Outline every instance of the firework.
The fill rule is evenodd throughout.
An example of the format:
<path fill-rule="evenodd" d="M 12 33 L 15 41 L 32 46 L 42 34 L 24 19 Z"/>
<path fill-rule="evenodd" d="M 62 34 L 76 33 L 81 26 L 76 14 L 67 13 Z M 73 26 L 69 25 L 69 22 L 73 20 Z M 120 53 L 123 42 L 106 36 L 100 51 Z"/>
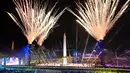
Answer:
<path fill-rule="evenodd" d="M 37 37 L 37 43 L 40 47 L 42 45 L 43 41 L 47 38 L 50 33 L 50 30 L 54 28 L 54 26 L 60 17 L 64 12 L 66 8 L 64 8 L 58 15 L 57 12 L 59 11 L 54 11 L 52 15 L 49 15 L 49 17 L 46 21 L 45 19 L 45 23 L 42 25 L 44 25 L 42 33 Z M 52 13 L 53 8 L 56 6 L 54 5 L 52 9 L 52 10 L 50 10 Z"/>
<path fill-rule="evenodd" d="M 85 5 L 84 5 L 80 3 L 76 3 L 76 4 L 78 8 L 77 10 L 79 14 L 79 16 L 70 9 L 68 7 L 68 11 L 69 11 L 73 14 L 79 19 L 75 21 L 79 22 L 78 23 L 84 27 L 86 31 L 98 41 L 101 40 L 103 40 L 106 34 L 111 29 L 115 23 L 121 16 L 123 13 L 127 8 L 129 4 L 130 0 L 126 0 L 128 1 L 122 6 L 120 10 L 116 13 L 117 5 L 118 7 L 119 0 L 86 0 Z"/>
<path fill-rule="evenodd" d="M 70 9 L 68 7 L 68 11 L 69 11 L 78 18 L 76 21 L 85 28 L 86 31 L 99 42 L 97 42 L 98 49 L 97 52 L 98 50 L 98 55 L 102 61 L 101 55 L 102 57 L 102 52 L 101 52 L 103 48 L 102 44 L 102 40 L 104 40 L 104 38 L 108 32 L 114 25 L 115 23 L 121 16 L 127 8 L 129 6 L 130 0 L 127 0 L 127 1 L 121 8 L 118 12 L 116 12 L 118 4 L 119 4 L 119 0 L 86 0 L 85 4 L 84 5 L 79 2 L 80 3 L 76 3 L 76 4 L 78 8 L 79 9 L 75 9 L 78 11 L 79 15 L 74 12 Z"/>
<path fill-rule="evenodd" d="M 29 44 L 33 44 L 31 43 L 39 36 L 41 36 L 45 38 L 50 29 L 54 26 L 53 25 L 52 23 L 55 23 L 57 18 L 61 15 L 53 16 L 53 15 L 51 16 L 52 13 L 54 9 L 56 4 L 50 9 L 51 10 L 47 12 L 48 2 L 44 2 L 46 3 L 43 5 L 42 4 L 39 0 L 38 1 L 34 0 L 35 1 L 29 0 L 13 0 L 14 4 L 15 2 L 16 7 L 17 8 L 15 8 L 19 16 L 22 23 L 22 25 L 21 25 L 19 20 L 11 13 L 7 12 L 12 19 L 13 19 L 15 23 L 19 26 L 26 37 L 28 41 Z M 44 35 L 40 35 L 43 33 L 44 33 Z M 62 14 L 61 12 L 60 14 Z"/>

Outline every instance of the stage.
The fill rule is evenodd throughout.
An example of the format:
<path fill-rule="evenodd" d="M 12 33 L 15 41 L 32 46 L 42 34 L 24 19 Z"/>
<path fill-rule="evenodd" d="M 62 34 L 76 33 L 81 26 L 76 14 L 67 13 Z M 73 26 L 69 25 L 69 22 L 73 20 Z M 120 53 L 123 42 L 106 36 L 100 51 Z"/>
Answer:
<path fill-rule="evenodd" d="M 130 68 L 129 67 L 127 68 L 94 68 L 82 67 L 68 66 L 15 66 L 11 65 L 13 66 L 2 66 L 3 69 L 10 70 L 29 70 L 27 71 L 36 70 L 52 70 L 56 71 L 54 70 L 59 71 L 102 71 L 105 72 L 103 71 L 108 72 L 130 72 Z"/>

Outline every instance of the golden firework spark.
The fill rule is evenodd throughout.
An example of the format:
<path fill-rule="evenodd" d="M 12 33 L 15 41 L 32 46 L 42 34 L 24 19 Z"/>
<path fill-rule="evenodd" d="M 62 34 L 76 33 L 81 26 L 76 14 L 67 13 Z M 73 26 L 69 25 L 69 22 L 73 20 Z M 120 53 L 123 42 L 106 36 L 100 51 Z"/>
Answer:
<path fill-rule="evenodd" d="M 116 10 L 119 3 L 119 0 L 86 0 L 85 5 L 84 5 L 79 2 L 80 3 L 76 3 L 76 4 L 78 8 L 79 9 L 75 9 L 78 11 L 79 15 L 74 12 L 70 9 L 68 7 L 68 11 L 69 11 L 73 14 L 79 19 L 75 21 L 79 22 L 78 23 L 84 27 L 86 31 L 98 41 L 101 40 L 103 40 L 107 32 L 113 27 L 115 23 L 121 16 L 127 8 L 130 2 L 130 0 L 127 0 L 127 1 L 116 14 Z"/>
<path fill-rule="evenodd" d="M 23 24 L 21 25 L 19 21 L 13 14 L 8 12 L 9 16 L 13 19 L 15 23 L 19 26 L 26 37 L 28 41 L 29 44 L 33 44 L 32 43 L 37 36 L 41 32 L 42 28 L 43 25 L 40 23 L 44 23 L 43 22 L 42 18 L 43 19 L 45 15 L 43 12 L 45 8 L 46 7 L 39 6 L 37 1 L 33 2 L 31 1 L 33 0 L 13 0 L 14 4 L 15 2 L 16 7 L 17 8 L 15 8 L 19 16 L 21 21 L 22 21 Z M 34 2 L 34 6 L 33 4 Z"/>
<path fill-rule="evenodd" d="M 51 17 L 47 20 L 46 21 L 45 25 L 44 23 L 45 27 L 43 27 L 44 30 L 43 31 L 37 38 L 37 43 L 40 47 L 41 46 L 43 42 L 48 36 L 50 32 L 50 31 L 56 23 L 60 17 L 64 12 L 66 9 L 65 7 L 61 12 L 57 14 L 58 11 L 54 11 L 52 16 L 49 16 Z"/>
<path fill-rule="evenodd" d="M 54 16 L 52 15 L 51 17 L 52 12 L 53 12 L 56 5 L 56 4 L 47 12 L 48 2 L 46 2 L 43 6 L 42 3 L 41 4 L 39 0 L 38 1 L 34 0 L 35 1 L 29 0 L 13 0 L 16 6 L 16 10 L 19 16 L 21 21 L 22 21 L 22 26 L 20 23 L 18 19 L 11 13 L 7 12 L 9 15 L 19 27 L 20 27 L 27 39 L 29 44 L 33 44 L 32 43 L 38 36 L 39 38 L 39 34 L 41 36 L 42 32 L 43 33 L 46 35 L 42 35 L 43 37 L 44 38 L 45 38 L 44 36 L 47 35 L 48 34 L 50 29 L 55 25 L 51 23 L 53 23 L 60 17 L 63 12 L 63 11 L 59 14 L 61 15 Z"/>

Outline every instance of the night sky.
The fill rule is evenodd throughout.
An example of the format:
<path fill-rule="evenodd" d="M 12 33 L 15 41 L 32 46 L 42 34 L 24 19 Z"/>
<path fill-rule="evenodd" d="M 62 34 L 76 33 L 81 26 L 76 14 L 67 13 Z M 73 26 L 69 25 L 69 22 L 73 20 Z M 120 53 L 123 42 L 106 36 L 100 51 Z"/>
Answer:
<path fill-rule="evenodd" d="M 76 34 L 76 26 L 78 29 L 78 49 L 83 50 L 88 34 L 81 25 L 79 25 L 75 20 L 77 19 L 72 14 L 66 11 L 61 17 L 57 23 L 59 26 L 54 29 L 53 31 L 45 41 L 43 45 L 47 47 L 49 49 L 53 47 L 54 47 L 58 46 L 54 44 L 56 44 L 60 45 L 59 41 L 60 42 L 62 43 L 63 33 L 65 32 L 67 36 L 67 42 L 68 42 L 71 49 L 73 49 L 75 48 Z M 15 43 L 15 49 L 18 50 L 24 46 L 27 45 L 27 40 L 25 36 L 23 34 L 21 30 L 13 21 L 7 14 L 6 11 L 11 12 L 15 15 L 17 15 L 17 14 L 14 8 L 15 6 L 12 1 L 13 0 L 3 0 L 0 5 L 1 5 L 1 16 L 0 14 L 1 19 L 0 28 L 0 46 L 1 51 L 11 47 L 11 43 L 14 39 Z M 122 45 L 119 50 L 119 52 L 124 52 L 122 51 L 130 49 L 130 21 L 129 16 L 130 18 L 130 11 L 128 7 L 127 11 L 123 15 L 116 23 L 116 24 L 109 32 L 106 36 L 103 42 L 103 44 L 104 48 L 109 49 L 113 51 L 120 45 Z M 75 3 L 73 1 L 75 0 L 59 0 L 59 4 L 60 8 L 59 10 L 65 7 L 66 6 L 68 6 L 74 10 L 75 7 L 76 9 Z M 92 37 L 90 37 L 87 49 L 89 51 L 91 51 L 93 46 L 96 42 L 96 40 Z M 121 0 L 119 7 L 119 9 L 121 5 L 127 0 Z M 108 43 L 111 38 L 113 40 L 109 43 Z M 55 0 L 53 0 L 54 3 Z M 33 42 L 34 44 L 36 43 L 34 42 Z"/>

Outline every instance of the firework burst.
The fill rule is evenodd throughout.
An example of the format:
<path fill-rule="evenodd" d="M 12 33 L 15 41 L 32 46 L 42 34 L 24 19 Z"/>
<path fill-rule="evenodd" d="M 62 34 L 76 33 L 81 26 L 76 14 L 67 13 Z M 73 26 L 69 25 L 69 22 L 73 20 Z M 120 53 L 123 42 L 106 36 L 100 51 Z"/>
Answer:
<path fill-rule="evenodd" d="M 59 14 L 56 16 L 55 15 L 56 11 L 53 16 L 52 13 L 53 12 L 56 5 L 56 4 L 48 11 L 47 12 L 48 2 L 44 2 L 46 3 L 43 5 L 42 4 L 40 1 L 41 0 L 35 1 L 37 0 L 31 1 L 33 0 L 13 0 L 14 4 L 15 2 L 16 7 L 17 8 L 15 8 L 19 16 L 22 23 L 21 25 L 20 22 L 12 13 L 7 12 L 12 19 L 13 19 L 15 23 L 19 26 L 26 37 L 28 41 L 29 44 L 33 44 L 32 43 L 38 36 L 38 38 L 41 37 L 39 38 L 41 44 L 42 40 L 44 40 L 48 34 L 50 29 L 52 28 L 58 19 L 62 14 L 64 11 L 64 10 Z"/>
<path fill-rule="evenodd" d="M 29 44 L 33 44 L 32 43 L 37 36 L 38 34 L 39 36 L 39 32 L 40 34 L 42 29 L 42 25 L 41 23 L 43 22 L 42 18 L 43 20 L 44 13 L 42 13 L 44 10 L 45 9 L 41 6 L 39 6 L 37 1 L 33 2 L 31 1 L 33 0 L 13 0 L 14 4 L 15 2 L 16 7 L 17 8 L 15 8 L 19 16 L 21 21 L 23 24 L 20 24 L 20 22 L 13 14 L 8 12 L 9 16 L 13 19 L 15 23 L 19 26 L 26 37 L 28 41 Z"/>
<path fill-rule="evenodd" d="M 84 5 L 80 3 L 76 3 L 76 4 L 78 8 L 77 10 L 79 14 L 79 16 L 70 9 L 68 7 L 68 11 L 69 11 L 73 14 L 79 19 L 75 21 L 79 22 L 78 23 L 84 27 L 86 31 L 98 41 L 101 40 L 103 40 L 106 34 L 114 25 L 116 21 L 120 18 L 123 13 L 127 8 L 130 2 L 130 0 L 127 0 L 127 1 L 116 14 L 116 10 L 119 3 L 119 0 L 86 0 L 85 5 Z"/>
<path fill-rule="evenodd" d="M 45 19 L 45 23 L 42 25 L 44 25 L 43 30 L 43 32 L 38 36 L 36 40 L 37 40 L 37 43 L 40 47 L 42 45 L 43 41 L 47 38 L 50 33 L 50 31 L 54 26 L 60 17 L 64 12 L 66 9 L 65 7 L 61 12 L 57 14 L 58 11 L 54 11 L 52 15 L 49 15 L 49 17 L 46 21 Z"/>

